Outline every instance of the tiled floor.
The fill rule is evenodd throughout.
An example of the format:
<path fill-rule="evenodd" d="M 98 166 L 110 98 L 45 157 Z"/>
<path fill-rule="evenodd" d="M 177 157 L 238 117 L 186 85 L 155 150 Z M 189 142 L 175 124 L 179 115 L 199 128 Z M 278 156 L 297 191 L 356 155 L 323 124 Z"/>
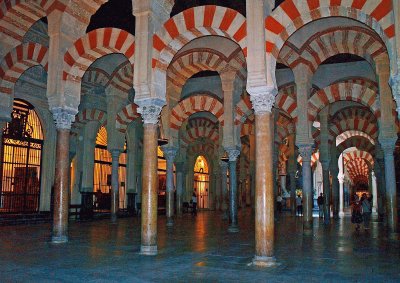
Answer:
<path fill-rule="evenodd" d="M 228 224 L 215 212 L 200 212 L 196 218 L 186 215 L 182 218 L 176 220 L 174 228 L 168 230 L 165 226 L 165 216 L 159 216 L 158 256 L 148 257 L 139 255 L 140 237 L 139 218 L 130 218 L 120 219 L 118 225 L 112 225 L 106 220 L 70 224 L 70 243 L 61 245 L 54 245 L 49 242 L 51 226 L 46 224 L 0 227 L 0 282 L 340 282 L 344 281 L 359 282 L 400 282 L 400 241 L 388 239 L 381 224 L 373 221 L 370 232 L 355 233 L 349 218 L 332 223 L 328 228 L 316 217 L 314 236 L 302 236 L 301 227 L 301 218 L 281 214 L 276 224 L 276 257 L 279 265 L 266 269 L 261 269 L 248 265 L 252 260 L 254 249 L 253 217 L 250 210 L 243 210 L 239 212 L 240 231 L 237 235 L 227 233 Z"/>

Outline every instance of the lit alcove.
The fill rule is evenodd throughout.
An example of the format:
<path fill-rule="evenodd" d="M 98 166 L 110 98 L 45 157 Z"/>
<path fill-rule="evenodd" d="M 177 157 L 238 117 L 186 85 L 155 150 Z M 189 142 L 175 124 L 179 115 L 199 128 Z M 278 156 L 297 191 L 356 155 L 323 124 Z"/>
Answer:
<path fill-rule="evenodd" d="M 198 201 L 198 207 L 202 209 L 208 209 L 209 207 L 209 167 L 206 158 L 203 156 L 198 156 L 195 163 L 194 168 L 194 188 L 196 192 Z"/>

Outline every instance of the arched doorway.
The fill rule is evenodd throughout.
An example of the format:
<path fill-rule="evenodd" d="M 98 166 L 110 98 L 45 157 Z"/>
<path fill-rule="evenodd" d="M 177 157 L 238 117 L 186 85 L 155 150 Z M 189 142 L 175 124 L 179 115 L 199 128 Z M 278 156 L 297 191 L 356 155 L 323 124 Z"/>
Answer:
<path fill-rule="evenodd" d="M 107 149 L 107 133 L 106 129 L 103 125 L 99 130 L 96 138 L 94 170 L 94 180 L 93 184 L 95 197 L 94 209 L 100 211 L 111 209 L 111 181 L 112 159 L 110 152 Z M 125 142 L 124 150 L 121 154 L 119 160 L 119 208 L 125 208 L 126 206 L 126 166 L 126 144 Z"/>
<path fill-rule="evenodd" d="M 40 188 L 41 178 L 41 168 L 43 140 L 43 133 L 41 123 L 38 116 L 35 111 L 33 105 L 25 101 L 15 99 L 13 107 L 13 111 L 11 115 L 12 120 L 7 125 L 3 132 L 0 169 L 1 175 L 0 182 L 0 191 L 1 195 L 0 204 L 0 212 L 5 213 L 33 213 L 39 211 Z"/>
<path fill-rule="evenodd" d="M 207 161 L 205 157 L 203 156 L 198 156 L 195 163 L 194 168 L 194 188 L 196 192 L 198 201 L 198 207 L 202 209 L 208 209 L 209 207 L 209 169 Z"/>

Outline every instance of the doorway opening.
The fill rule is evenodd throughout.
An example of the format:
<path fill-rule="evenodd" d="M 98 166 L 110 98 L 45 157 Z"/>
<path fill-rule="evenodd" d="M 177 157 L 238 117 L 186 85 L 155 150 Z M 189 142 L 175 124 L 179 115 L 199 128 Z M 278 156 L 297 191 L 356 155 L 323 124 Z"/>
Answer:
<path fill-rule="evenodd" d="M 198 156 L 195 163 L 194 168 L 194 188 L 197 195 L 198 204 L 198 208 L 203 209 L 208 209 L 209 207 L 209 167 L 206 158 L 203 156 Z"/>
<path fill-rule="evenodd" d="M 0 186 L 0 213 L 32 213 L 39 212 L 40 189 L 41 179 L 41 167 L 43 140 L 43 133 L 41 123 L 33 105 L 23 100 L 15 99 L 11 118 L 3 132 L 1 143 L 2 148 L 0 148 L 1 156 L 0 173 L 1 171 Z"/>

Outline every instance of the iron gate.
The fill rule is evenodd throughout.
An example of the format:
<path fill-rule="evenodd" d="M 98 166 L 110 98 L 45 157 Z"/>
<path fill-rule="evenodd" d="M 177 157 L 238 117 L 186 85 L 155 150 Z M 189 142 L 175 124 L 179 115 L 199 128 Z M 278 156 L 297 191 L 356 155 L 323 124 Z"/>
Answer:
<path fill-rule="evenodd" d="M 3 132 L 0 169 L 1 175 L 0 182 L 0 213 L 30 213 L 39 211 L 41 164 L 43 140 L 43 135 L 39 119 L 34 110 L 34 107 L 27 102 L 15 100 L 12 115 L 12 120 L 8 123 L 6 128 Z"/>

